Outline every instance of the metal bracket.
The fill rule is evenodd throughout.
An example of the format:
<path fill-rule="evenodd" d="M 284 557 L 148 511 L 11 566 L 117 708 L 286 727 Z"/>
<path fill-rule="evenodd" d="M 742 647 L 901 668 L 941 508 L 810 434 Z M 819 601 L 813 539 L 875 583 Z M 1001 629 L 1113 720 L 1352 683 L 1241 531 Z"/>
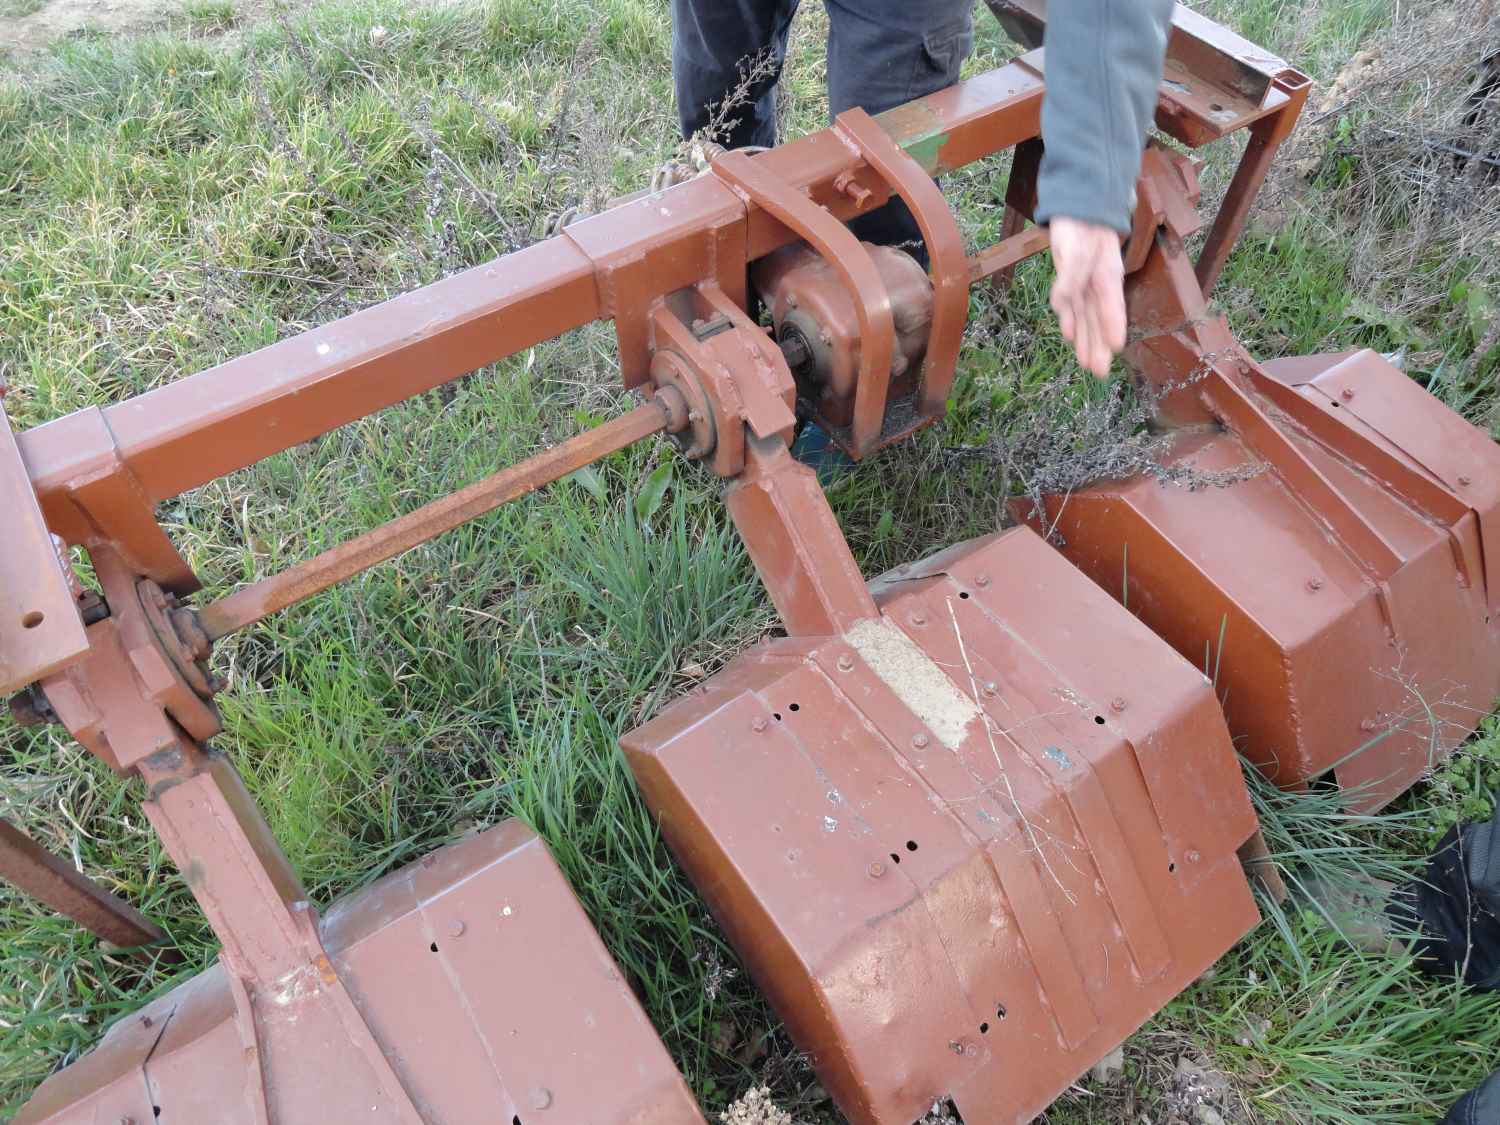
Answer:
<path fill-rule="evenodd" d="M 843 224 L 797 189 L 756 165 L 752 157 L 742 152 L 731 152 L 714 161 L 713 172 L 815 248 L 839 274 L 852 295 L 860 328 L 861 354 L 852 428 L 852 454 L 858 458 L 876 449 L 883 428 L 888 384 L 895 344 L 895 330 L 889 296 L 881 276 L 856 237 Z"/>

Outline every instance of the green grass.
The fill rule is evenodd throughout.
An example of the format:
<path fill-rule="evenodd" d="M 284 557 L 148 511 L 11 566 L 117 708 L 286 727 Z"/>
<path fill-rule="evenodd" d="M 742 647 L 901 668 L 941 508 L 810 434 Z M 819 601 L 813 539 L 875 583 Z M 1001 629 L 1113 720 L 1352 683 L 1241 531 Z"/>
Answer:
<path fill-rule="evenodd" d="M 675 147 L 665 5 L 654 0 L 489 0 L 464 8 L 353 0 L 241 27 L 234 42 L 189 37 L 233 22 L 231 5 L 201 0 L 181 35 L 68 42 L 0 72 L 0 363 L 12 389 L 5 406 L 19 427 L 140 392 L 533 240 L 548 213 L 637 187 Z M 704 1104 L 715 1112 L 754 1081 L 767 1080 L 801 1122 L 835 1121 L 815 1082 L 743 972 L 721 979 L 738 962 L 663 847 L 616 748 L 617 736 L 691 684 L 687 664 L 713 670 L 769 626 L 773 616 L 720 504 L 718 481 L 647 442 L 220 644 L 215 660 L 234 685 L 221 697 L 229 751 L 318 902 L 354 888 L 471 827 L 519 814 L 540 829 Z M 1407 965 L 1360 958 L 1296 911 L 1273 918 L 1132 1042 L 1123 1088 L 1058 1103 L 1050 1122 L 1122 1121 L 1125 1088 L 1151 1105 L 1177 1052 L 1201 1052 L 1231 1076 L 1252 1120 L 1425 1122 L 1490 1067 L 1500 1034 L 1495 1002 L 1420 980 Z M 162 508 L 165 525 L 214 595 L 278 569 L 621 410 L 609 331 L 583 330 L 205 487 Z M 0 1117 L 53 1068 L 88 1048 L 110 1019 L 213 959 L 213 938 L 137 810 L 139 794 L 58 735 L 5 728 L 0 810 L 169 927 L 186 965 L 123 960 L 16 895 L 0 894 Z M 993 469 L 945 456 L 945 447 L 980 444 L 1008 423 L 1007 408 L 1068 363 L 1046 307 L 1046 263 L 1026 264 L 1004 308 L 982 294 L 948 423 L 832 484 L 829 495 L 867 575 L 995 525 L 1000 505 Z M 1461 329 L 1373 318 L 1349 288 L 1336 230 L 1314 210 L 1274 235 L 1248 235 L 1223 280 L 1223 299 L 1243 337 L 1266 356 L 1362 343 L 1390 350 L 1418 330 L 1440 352 L 1462 349 Z M 1453 819 L 1481 811 L 1500 766 L 1500 735 L 1492 729 L 1389 818 L 1371 824 L 1342 817 L 1327 799 L 1255 791 L 1274 843 L 1287 857 L 1325 866 L 1408 867 Z M 1386 16 L 1374 0 L 1335 0 L 1297 27 L 1314 71 L 1325 74 Z M 823 123 L 822 42 L 812 13 L 799 20 L 788 84 L 794 133 Z M 956 173 L 945 184 L 975 238 L 994 235 L 1000 165 Z M 1294 5 L 1258 1 L 1228 14 L 1281 50 Z M 976 70 L 1011 51 L 981 13 Z M 1081 402 L 1102 390 L 1081 376 L 1066 392 Z M 661 465 L 672 465 L 664 495 L 648 484 Z"/>
<path fill-rule="evenodd" d="M 0 0 L 0 18 L 21 18 L 41 10 L 46 4 L 48 0 Z"/>

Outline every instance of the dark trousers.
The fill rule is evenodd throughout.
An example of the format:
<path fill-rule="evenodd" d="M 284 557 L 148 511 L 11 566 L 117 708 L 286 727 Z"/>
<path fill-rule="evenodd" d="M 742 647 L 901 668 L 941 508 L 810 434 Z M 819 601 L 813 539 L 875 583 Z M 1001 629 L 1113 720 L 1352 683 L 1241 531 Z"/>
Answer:
<path fill-rule="evenodd" d="M 1439 1125 L 1500 1125 L 1500 1071 L 1493 1073 L 1479 1087 L 1465 1095 L 1454 1105 Z"/>
<path fill-rule="evenodd" d="M 730 148 L 776 144 L 775 86 L 781 71 L 797 0 L 673 0 L 673 69 L 680 124 L 685 138 L 718 124 L 709 140 Z M 953 84 L 973 44 L 971 0 L 824 0 L 830 19 L 827 60 L 830 108 L 834 115 L 856 106 L 874 114 Z M 905 205 L 897 199 L 850 224 L 860 238 L 887 245 L 920 244 L 920 232 Z M 758 75 L 731 107 L 723 106 L 751 73 Z"/>
<path fill-rule="evenodd" d="M 1472 988 L 1488 991 L 1500 990 L 1500 804 L 1490 820 L 1449 830 L 1430 858 L 1424 877 L 1396 890 L 1387 909 L 1398 933 L 1419 935 L 1415 943 L 1419 966 L 1431 974 L 1449 979 L 1459 976 Z M 1500 1072 L 1496 1072 L 1453 1106 L 1439 1125 L 1500 1125 Z"/>

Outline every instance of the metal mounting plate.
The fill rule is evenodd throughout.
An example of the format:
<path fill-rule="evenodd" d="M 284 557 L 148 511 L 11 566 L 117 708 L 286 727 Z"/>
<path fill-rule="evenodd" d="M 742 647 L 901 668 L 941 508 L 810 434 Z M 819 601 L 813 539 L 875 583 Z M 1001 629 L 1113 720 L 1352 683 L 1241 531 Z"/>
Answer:
<path fill-rule="evenodd" d="M 7 418 L 0 408 L 0 511 L 5 513 L 5 547 L 0 552 L 0 694 L 8 694 L 65 666 L 88 648 L 82 621 Z"/>

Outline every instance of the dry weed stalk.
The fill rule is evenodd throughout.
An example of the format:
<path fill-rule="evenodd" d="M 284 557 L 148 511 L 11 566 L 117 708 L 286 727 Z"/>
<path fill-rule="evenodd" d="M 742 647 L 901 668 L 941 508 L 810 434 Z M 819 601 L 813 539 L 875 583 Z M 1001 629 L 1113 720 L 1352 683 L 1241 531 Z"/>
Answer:
<path fill-rule="evenodd" d="M 1458 381 L 1493 409 L 1498 401 L 1492 388 L 1471 387 L 1500 344 L 1500 42 L 1500 15 L 1489 2 L 1476 10 L 1438 0 L 1417 0 L 1398 6 L 1391 27 L 1345 65 L 1333 82 L 1315 97 L 1267 192 L 1267 205 L 1274 208 L 1300 196 L 1311 180 L 1347 223 L 1354 248 L 1351 283 L 1388 314 L 1415 324 L 1441 325 L 1457 312 L 1466 317 L 1473 350 L 1447 360 L 1459 368 Z"/>
<path fill-rule="evenodd" d="M 1019 801 L 995 741 L 995 723 L 981 706 L 979 712 L 993 759 L 1010 803 L 1032 848 L 1048 874 L 1069 904 L 1076 904 L 1076 898 L 1056 873 L 1042 845 L 1035 827 Z M 965 644 L 952 600 L 947 598 L 947 606 L 965 671 L 968 676 L 972 698 L 977 702 L 983 698 Z"/>
<path fill-rule="evenodd" d="M 1044 510 L 1044 496 L 1066 496 L 1095 482 L 1150 475 L 1161 483 L 1187 488 L 1226 487 L 1250 478 L 1264 470 L 1258 463 L 1226 471 L 1204 471 L 1188 463 L 1171 463 L 1168 458 L 1177 437 L 1173 431 L 1152 428 L 1160 399 L 1204 380 L 1218 354 L 1203 355 L 1195 370 L 1183 379 L 1159 388 L 1116 381 L 1108 385 L 1103 394 L 1079 405 L 1069 390 L 1079 377 L 1075 369 L 1065 368 L 1036 388 L 1026 389 L 1010 401 L 987 446 L 948 448 L 950 456 L 986 461 L 1001 470 L 1000 495 L 1021 494 L 1038 513 Z"/>

